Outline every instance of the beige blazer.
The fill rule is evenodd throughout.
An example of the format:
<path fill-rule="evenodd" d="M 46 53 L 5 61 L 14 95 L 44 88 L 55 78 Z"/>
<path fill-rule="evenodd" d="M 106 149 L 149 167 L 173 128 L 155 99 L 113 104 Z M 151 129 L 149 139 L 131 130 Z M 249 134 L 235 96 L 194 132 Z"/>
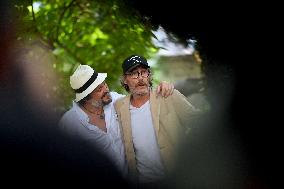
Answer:
<path fill-rule="evenodd" d="M 197 112 L 195 108 L 187 101 L 186 97 L 176 90 L 175 89 L 173 95 L 166 98 L 160 97 L 156 97 L 155 93 L 151 91 L 150 98 L 150 107 L 152 116 L 153 124 L 155 130 L 162 159 L 164 165 L 167 171 L 173 170 L 174 166 L 174 157 L 176 153 L 177 148 L 179 144 L 186 135 L 190 128 L 190 122 L 193 115 L 196 115 Z M 116 111 L 118 115 L 119 122 L 123 140 L 125 146 L 126 158 L 128 163 L 129 171 L 129 175 L 133 180 L 137 175 L 135 153 L 132 139 L 131 120 L 129 108 L 130 106 L 130 95 L 116 101 L 115 106 Z"/>

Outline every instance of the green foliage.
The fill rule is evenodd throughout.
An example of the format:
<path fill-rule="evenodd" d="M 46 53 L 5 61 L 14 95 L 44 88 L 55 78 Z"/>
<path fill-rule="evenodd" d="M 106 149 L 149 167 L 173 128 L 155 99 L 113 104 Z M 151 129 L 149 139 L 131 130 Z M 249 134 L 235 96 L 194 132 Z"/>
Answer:
<path fill-rule="evenodd" d="M 16 10 L 22 14 L 22 26 L 19 30 L 18 39 L 24 39 L 36 37 L 39 38 L 46 44 L 56 57 L 56 62 L 52 63 L 55 70 L 59 76 L 59 92 L 60 98 L 64 97 L 64 107 L 68 106 L 73 98 L 74 94 L 69 85 L 69 77 L 79 64 L 88 64 L 94 68 L 99 72 L 107 72 L 108 76 L 107 81 L 111 89 L 120 92 L 124 92 L 120 86 L 119 78 L 121 74 L 121 62 L 128 56 L 132 54 L 141 54 L 148 58 L 158 50 L 151 42 L 152 33 L 151 29 L 142 24 L 139 18 L 135 12 L 124 5 L 122 1 L 100 0 L 40 0 L 38 1 L 18 1 Z"/>

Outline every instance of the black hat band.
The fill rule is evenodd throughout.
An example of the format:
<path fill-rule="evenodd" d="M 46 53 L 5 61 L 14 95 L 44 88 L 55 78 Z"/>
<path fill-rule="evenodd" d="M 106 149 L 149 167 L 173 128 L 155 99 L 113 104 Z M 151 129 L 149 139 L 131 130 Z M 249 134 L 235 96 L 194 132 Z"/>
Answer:
<path fill-rule="evenodd" d="M 97 72 L 94 72 L 90 79 L 81 87 L 77 89 L 75 89 L 73 90 L 77 93 L 81 93 L 87 89 L 97 78 L 98 74 Z"/>

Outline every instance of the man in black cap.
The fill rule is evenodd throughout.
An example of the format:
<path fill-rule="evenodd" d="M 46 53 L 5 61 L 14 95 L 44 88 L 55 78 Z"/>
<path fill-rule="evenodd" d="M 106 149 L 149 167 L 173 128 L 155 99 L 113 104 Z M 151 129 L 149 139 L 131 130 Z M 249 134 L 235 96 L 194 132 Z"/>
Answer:
<path fill-rule="evenodd" d="M 118 115 L 120 125 L 123 133 L 126 156 L 131 180 L 140 184 L 148 186 L 155 185 L 164 179 L 168 172 L 174 169 L 174 157 L 179 143 L 186 137 L 189 121 L 196 115 L 197 111 L 187 100 L 188 99 L 175 89 L 173 94 L 167 98 L 161 98 L 155 95 L 152 90 L 152 77 L 150 67 L 146 59 L 142 56 L 137 55 L 133 55 L 125 59 L 122 65 L 123 73 L 121 83 L 126 90 L 131 94 L 116 101 L 115 108 Z"/>

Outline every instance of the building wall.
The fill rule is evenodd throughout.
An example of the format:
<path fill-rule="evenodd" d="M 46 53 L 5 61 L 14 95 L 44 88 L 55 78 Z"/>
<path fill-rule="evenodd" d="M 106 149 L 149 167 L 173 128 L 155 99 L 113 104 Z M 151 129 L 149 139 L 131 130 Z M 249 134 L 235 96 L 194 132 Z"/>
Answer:
<path fill-rule="evenodd" d="M 159 58 L 157 63 L 159 68 L 160 77 L 162 80 L 166 80 L 174 83 L 180 80 L 183 80 L 189 78 L 194 78 L 194 79 L 202 77 L 201 64 L 202 63 L 198 62 L 194 55 L 183 55 L 181 56 L 162 56 Z"/>
<path fill-rule="evenodd" d="M 201 61 L 195 53 L 191 55 L 173 56 L 162 56 L 158 59 L 156 72 L 158 72 L 159 80 L 163 82 L 163 80 L 174 83 L 176 89 L 186 96 L 190 102 L 198 108 L 202 110 L 208 110 L 210 107 L 208 103 L 204 94 L 204 90 L 205 88 L 203 79 L 203 75 L 201 65 Z"/>

